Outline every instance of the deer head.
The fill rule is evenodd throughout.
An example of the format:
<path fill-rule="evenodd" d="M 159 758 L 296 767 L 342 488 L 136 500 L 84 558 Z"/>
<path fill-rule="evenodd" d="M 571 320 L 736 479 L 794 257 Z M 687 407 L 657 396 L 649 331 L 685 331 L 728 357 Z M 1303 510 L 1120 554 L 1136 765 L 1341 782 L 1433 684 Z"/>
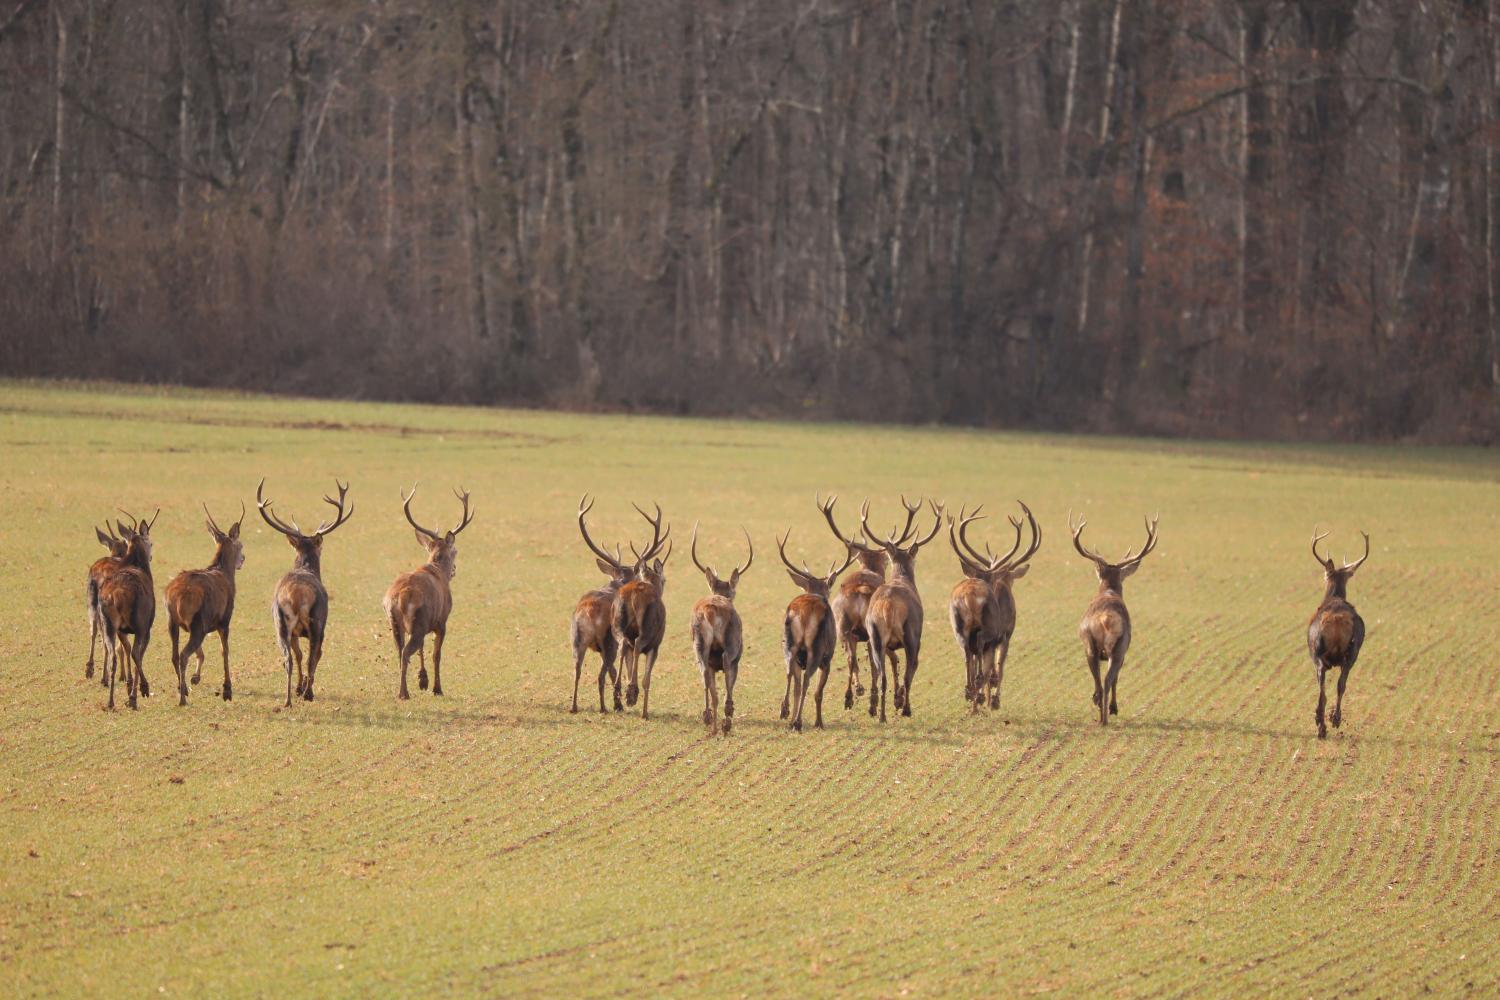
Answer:
<path fill-rule="evenodd" d="M 1328 536 L 1328 532 L 1313 535 L 1312 551 L 1315 558 L 1323 569 L 1328 596 L 1346 597 L 1347 582 L 1369 557 L 1370 547 L 1369 535 L 1361 530 L 1364 541 L 1364 553 L 1359 560 L 1351 564 L 1345 559 L 1342 566 L 1337 566 L 1331 557 L 1325 558 L 1318 554 L 1318 543 Z"/>
<path fill-rule="evenodd" d="M 428 563 L 442 571 L 450 580 L 456 576 L 456 536 L 470 524 L 475 513 L 470 507 L 470 494 L 460 488 L 453 492 L 462 504 L 461 518 L 457 526 L 441 535 L 418 524 L 411 515 L 410 506 L 418 485 L 414 484 L 413 489 L 409 495 L 403 493 L 403 513 L 415 531 L 417 540 L 428 551 Z"/>
<path fill-rule="evenodd" d="M 585 521 L 586 514 L 591 510 L 594 500 L 586 494 L 580 500 L 578 512 L 578 524 L 584 543 L 596 557 L 596 565 L 610 580 L 610 587 L 616 590 L 635 577 L 635 568 L 622 562 L 618 543 L 613 556 L 593 541 L 588 532 Z"/>
<path fill-rule="evenodd" d="M 100 543 L 108 549 L 111 557 L 118 559 L 124 556 L 128 547 L 127 540 L 116 535 L 114 529 L 106 522 L 103 530 L 96 527 L 96 536 Z"/>
<path fill-rule="evenodd" d="M 744 566 L 735 568 L 727 580 L 720 579 L 714 571 L 700 562 L 696 554 L 696 537 L 698 525 L 695 521 L 692 535 L 691 556 L 695 565 L 704 575 L 713 594 L 733 600 L 738 582 L 753 562 L 753 544 L 747 530 L 742 527 L 749 549 L 749 555 Z"/>
<path fill-rule="evenodd" d="M 331 521 L 323 520 L 311 535 L 302 532 L 293 517 L 290 522 L 282 520 L 272 509 L 273 501 L 263 498 L 264 477 L 257 487 L 257 508 L 265 522 L 274 530 L 283 534 L 297 553 L 296 565 L 310 570 L 315 573 L 320 572 L 320 555 L 323 538 L 348 520 L 353 511 L 353 504 L 345 505 L 348 486 L 335 480 L 338 495 L 337 499 L 325 495 L 323 501 L 335 509 L 335 518 Z"/>
<path fill-rule="evenodd" d="M 837 526 L 833 514 L 833 508 L 837 498 L 836 493 L 825 502 L 819 497 L 815 498 L 818 507 L 823 514 L 836 538 L 845 545 L 851 559 L 857 559 L 863 568 L 884 578 L 890 561 L 884 551 L 878 545 L 866 544 L 853 537 L 845 537 Z"/>
<path fill-rule="evenodd" d="M 664 570 L 671 553 L 670 534 L 670 524 L 663 531 L 662 522 L 662 512 L 659 504 L 655 505 L 655 516 L 649 515 L 637 505 L 633 505 L 639 514 L 652 525 L 653 537 L 644 552 L 637 551 L 633 542 L 630 546 L 632 553 L 637 557 L 631 572 L 635 577 L 646 580 L 657 590 L 658 594 L 664 593 L 665 581 Z M 665 544 L 666 554 L 656 558 Z"/>
<path fill-rule="evenodd" d="M 921 511 L 922 501 L 910 505 L 902 495 L 901 502 L 907 513 L 905 526 L 898 537 L 894 529 L 884 540 L 875 537 L 868 524 L 868 500 L 863 504 L 860 511 L 861 529 L 865 537 L 879 544 L 895 568 L 896 575 L 914 584 L 914 561 L 918 551 L 935 537 L 941 527 L 943 516 L 943 506 L 932 500 L 927 500 L 935 519 L 933 527 L 924 537 L 917 539 L 914 534 L 915 517 Z"/>
<path fill-rule="evenodd" d="M 949 518 L 950 543 L 958 556 L 965 575 L 977 579 L 982 579 L 994 586 L 1009 586 L 1028 572 L 1030 560 L 1039 548 L 1041 541 L 1041 530 L 1028 506 L 1018 499 L 1031 533 L 1031 541 L 1024 553 L 1016 557 L 1021 541 L 1022 521 L 1012 516 L 1007 517 L 1015 531 L 1015 540 L 1011 550 L 1002 557 L 996 557 L 987 547 L 983 556 L 969 542 L 965 533 L 971 523 L 984 518 L 980 513 L 982 505 L 969 515 L 962 511 L 957 522 Z"/>
<path fill-rule="evenodd" d="M 149 565 L 153 544 L 150 533 L 160 512 L 159 507 L 149 521 L 139 520 L 124 510 L 119 511 L 133 522 L 128 526 L 122 521 L 116 521 L 116 527 L 126 543 L 126 557 L 135 556 L 137 562 L 143 565 Z"/>
<path fill-rule="evenodd" d="M 206 517 L 206 526 L 216 542 L 216 549 L 213 563 L 220 568 L 229 571 L 236 570 L 242 566 L 245 560 L 242 542 L 240 538 L 240 531 L 245 513 L 245 508 L 242 502 L 241 515 L 227 532 L 219 528 L 205 504 L 203 505 Z"/>
<path fill-rule="evenodd" d="M 1102 591 L 1109 589 L 1121 594 L 1123 579 L 1133 574 L 1143 559 L 1154 550 L 1158 539 L 1157 531 L 1159 514 L 1146 521 L 1147 538 L 1139 553 L 1132 555 L 1133 549 L 1127 551 L 1124 558 L 1116 563 L 1111 563 L 1095 552 L 1084 547 L 1080 538 L 1087 521 L 1080 515 L 1077 525 L 1073 527 L 1072 514 L 1070 510 L 1069 524 L 1075 549 L 1084 557 L 1094 563 Z"/>
<path fill-rule="evenodd" d="M 790 534 L 789 528 L 785 535 L 778 539 L 778 547 L 781 559 L 794 583 L 807 593 L 827 599 L 837 578 L 856 559 L 856 552 L 851 548 L 846 549 L 846 558 L 841 566 L 835 559 L 830 565 L 830 572 L 824 576 L 819 576 L 809 569 L 804 561 L 802 568 L 797 568 L 788 558 L 785 551 L 785 546 Z"/>

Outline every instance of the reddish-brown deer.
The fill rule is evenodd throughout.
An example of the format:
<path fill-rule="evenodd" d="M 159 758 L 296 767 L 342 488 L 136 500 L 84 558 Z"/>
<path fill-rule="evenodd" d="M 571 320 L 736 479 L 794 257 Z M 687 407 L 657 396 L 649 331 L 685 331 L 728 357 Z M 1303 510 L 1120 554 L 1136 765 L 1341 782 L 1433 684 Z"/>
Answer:
<path fill-rule="evenodd" d="M 422 567 L 396 577 L 386 593 L 383 604 L 391 625 L 401 670 L 398 699 L 409 699 L 407 679 L 410 658 L 414 653 L 419 655 L 418 689 L 427 690 L 428 682 L 423 645 L 427 633 L 433 634 L 432 694 L 441 697 L 440 663 L 447 622 L 452 609 L 451 581 L 456 575 L 456 538 L 472 521 L 475 512 L 470 507 L 470 494 L 462 489 L 454 491 L 462 506 L 461 517 L 456 527 L 442 534 L 420 526 L 411 515 L 410 504 L 417 490 L 415 485 L 409 495 L 403 495 L 403 512 L 416 534 L 417 541 L 427 550 L 427 559 Z"/>
<path fill-rule="evenodd" d="M 722 672 L 725 679 L 725 696 L 722 725 L 723 734 L 730 735 L 734 712 L 733 694 L 743 648 L 742 622 L 733 604 L 738 582 L 753 562 L 753 543 L 745 530 L 749 555 L 744 566 L 735 568 L 727 579 L 722 579 L 709 567 L 701 563 L 696 554 L 697 523 L 692 534 L 691 556 L 694 564 L 704 575 L 711 591 L 711 595 L 696 601 L 691 614 L 690 634 L 704 686 L 705 706 L 703 721 L 712 731 L 718 729 L 719 714 L 716 675 Z"/>
<path fill-rule="evenodd" d="M 883 549 L 843 535 L 833 518 L 833 508 L 838 496 L 832 494 L 826 503 L 817 497 L 817 503 L 835 537 L 846 546 L 847 553 L 859 562 L 859 568 L 846 577 L 832 596 L 830 605 L 834 618 L 838 641 L 847 652 L 849 678 L 845 698 L 845 709 L 852 709 L 856 695 L 863 696 L 866 688 L 859 682 L 857 651 L 859 643 L 868 643 L 864 622 L 870 596 L 884 583 L 889 561 Z"/>
<path fill-rule="evenodd" d="M 105 662 L 105 683 L 109 690 L 108 708 L 114 709 L 116 678 L 122 662 L 126 671 L 126 680 L 129 708 L 138 708 L 137 695 L 149 696 L 149 687 L 143 669 L 143 659 L 149 643 L 156 607 L 151 566 L 152 542 L 150 533 L 160 509 L 149 521 L 139 520 L 128 514 L 132 521 L 131 527 L 116 521 L 120 535 L 126 540 L 126 549 L 119 566 L 100 583 L 98 597 L 106 643 L 114 649 Z M 126 636 L 131 638 L 130 646 L 126 645 Z"/>
<path fill-rule="evenodd" d="M 103 624 L 103 617 L 99 602 L 99 587 L 108 576 L 121 567 L 128 545 L 127 541 L 115 534 L 115 530 L 105 521 L 105 530 L 95 529 L 97 539 L 108 551 L 107 555 L 97 560 L 91 565 L 86 586 L 87 611 L 91 632 L 90 647 L 85 669 L 85 678 L 92 678 L 95 670 L 95 650 Z M 106 642 L 102 650 L 106 663 L 106 669 L 114 651 L 112 646 Z M 107 684 L 107 674 L 100 678 Z"/>
<path fill-rule="evenodd" d="M 245 561 L 240 531 L 245 511 L 242 503 L 240 519 L 226 532 L 218 527 L 205 505 L 206 526 L 216 544 L 210 564 L 204 569 L 182 571 L 166 587 L 164 595 L 169 615 L 169 629 L 173 650 L 172 658 L 178 681 L 179 705 L 187 705 L 187 660 L 196 653 L 197 667 L 192 679 L 194 686 L 200 682 L 205 658 L 201 648 L 208 632 L 217 632 L 221 642 L 224 676 L 221 695 L 225 701 L 232 700 L 232 685 L 229 661 L 229 636 L 235 598 L 235 574 Z M 179 648 L 180 634 L 185 628 L 188 633 L 187 642 Z"/>
<path fill-rule="evenodd" d="M 665 632 L 666 614 L 664 605 L 665 565 L 671 554 L 670 525 L 663 531 L 661 506 L 657 505 L 654 519 L 636 505 L 636 510 L 652 525 L 653 537 L 644 552 L 638 552 L 632 542 L 631 549 L 636 558 L 632 568 L 632 579 L 620 588 L 615 601 L 611 626 L 619 656 L 614 692 L 616 700 L 620 698 L 621 686 L 628 674 L 628 685 L 625 691 L 625 705 L 632 707 L 641 699 L 643 720 L 649 717 L 649 690 L 654 667 Z M 646 658 L 644 675 L 638 670 L 641 656 Z M 667 549 L 664 556 L 657 558 L 664 545 Z"/>
<path fill-rule="evenodd" d="M 1361 531 L 1364 541 L 1364 554 L 1358 561 L 1337 566 L 1332 559 L 1319 556 L 1317 545 L 1328 533 L 1315 534 L 1312 545 L 1313 555 L 1325 572 L 1325 596 L 1310 620 L 1308 631 L 1308 647 L 1314 662 L 1319 694 L 1315 715 L 1319 738 L 1326 738 L 1325 711 L 1326 704 L 1325 677 L 1327 671 L 1336 667 L 1340 670 L 1334 709 L 1329 720 L 1335 728 L 1340 727 L 1342 719 L 1342 703 L 1348 676 L 1358 657 L 1365 633 L 1365 627 L 1362 619 L 1347 599 L 1347 583 L 1369 556 L 1369 535 Z"/>
<path fill-rule="evenodd" d="M 808 684 L 814 672 L 821 672 L 815 699 L 815 728 L 823 728 L 822 706 L 824 690 L 828 681 L 836 637 L 835 617 L 829 600 L 834 581 L 855 560 L 855 554 L 846 548 L 846 557 L 841 566 L 836 560 L 827 575 L 817 576 L 804 563 L 800 570 L 786 557 L 785 546 L 790 532 L 777 540 L 780 557 L 792 580 L 804 591 L 789 603 L 784 618 L 784 654 L 787 671 L 787 688 L 781 707 L 781 720 L 791 719 L 788 727 L 800 733 Z"/>
<path fill-rule="evenodd" d="M 1140 552 L 1134 555 L 1130 549 L 1121 561 L 1112 563 L 1082 545 L 1081 534 L 1086 522 L 1081 516 L 1075 528 L 1069 514 L 1069 525 L 1075 549 L 1094 564 L 1099 582 L 1099 590 L 1087 608 L 1079 626 L 1079 634 L 1084 646 L 1088 664 L 1095 683 L 1094 702 L 1099 709 L 1101 725 L 1107 725 L 1110 714 L 1118 714 L 1117 683 L 1132 637 L 1131 622 L 1123 597 L 1123 580 L 1135 572 L 1144 558 L 1155 549 L 1158 538 L 1157 527 L 1159 516 L 1146 521 L 1147 538 Z M 1101 662 L 1108 662 L 1107 673 L 1101 678 Z"/>
<path fill-rule="evenodd" d="M 335 481 L 338 499 L 324 495 L 324 501 L 335 508 L 335 516 L 331 521 L 323 520 L 311 535 L 302 533 L 294 518 L 288 523 L 272 511 L 273 501 L 263 498 L 264 477 L 257 488 L 257 508 L 265 522 L 274 530 L 284 535 L 296 553 L 293 568 L 281 578 L 273 592 L 272 612 L 278 641 L 287 674 L 286 708 L 293 706 L 293 658 L 296 666 L 296 694 L 307 701 L 313 701 L 315 673 L 323 654 L 329 603 L 328 593 L 321 579 L 321 551 L 324 537 L 346 522 L 353 513 L 353 503 L 346 505 L 347 485 Z M 300 642 L 303 638 L 307 641 L 306 674 Z"/>
<path fill-rule="evenodd" d="M 975 711 L 987 701 L 991 710 L 998 709 L 1008 648 L 1016 626 L 1017 610 L 1013 592 L 1014 583 L 1029 571 L 1029 562 L 1041 545 L 1041 530 L 1028 506 L 1019 500 L 1032 536 L 1026 551 L 1017 557 L 1021 541 L 1022 521 L 1009 517 L 1017 535 L 1011 551 L 997 558 L 987 548 L 984 556 L 968 543 L 966 528 L 981 517 L 979 508 L 967 516 L 961 511 L 957 525 L 949 518 L 950 541 L 966 577 L 954 587 L 949 601 L 950 621 L 966 661 L 966 695 Z"/>
<path fill-rule="evenodd" d="M 923 538 L 915 539 L 912 526 L 922 503 L 908 504 L 903 496 L 901 501 L 908 514 L 905 528 L 899 538 L 894 531 L 884 540 L 877 540 L 868 527 L 868 502 L 861 509 L 861 526 L 866 537 L 877 541 L 886 552 L 892 567 L 892 577 L 870 596 L 865 622 L 873 664 L 869 713 L 874 717 L 878 713 L 881 721 L 886 722 L 886 659 L 891 658 L 894 684 L 894 706 L 905 716 L 911 716 L 911 684 L 918 668 L 923 624 L 923 608 L 915 579 L 915 559 L 920 549 L 935 537 L 942 525 L 943 511 L 941 504 L 928 500 L 935 519 L 932 529 Z M 906 654 L 905 677 L 895 676 L 898 662 L 894 656 L 903 650 Z"/>
<path fill-rule="evenodd" d="M 599 712 L 607 713 L 604 692 L 607 677 L 615 680 L 614 710 L 623 711 L 615 663 L 618 646 L 613 630 L 614 609 L 620 590 L 634 579 L 634 567 L 622 563 L 618 544 L 613 556 L 594 542 L 588 533 L 585 518 L 593 504 L 593 499 L 586 495 L 579 501 L 578 524 L 584 543 L 596 557 L 596 564 L 609 580 L 604 587 L 589 591 L 580 598 L 573 613 L 570 632 L 575 661 L 575 682 L 570 712 L 578 712 L 578 690 L 584 656 L 591 651 L 599 654 L 602 662 L 598 678 Z"/>

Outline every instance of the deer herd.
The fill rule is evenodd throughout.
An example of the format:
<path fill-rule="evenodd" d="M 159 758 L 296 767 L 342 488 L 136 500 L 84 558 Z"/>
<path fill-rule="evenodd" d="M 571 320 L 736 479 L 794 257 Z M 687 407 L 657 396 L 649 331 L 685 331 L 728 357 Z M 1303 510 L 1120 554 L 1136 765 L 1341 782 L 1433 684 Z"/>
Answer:
<path fill-rule="evenodd" d="M 843 553 L 821 575 L 787 556 L 790 528 L 776 540 L 781 563 L 800 592 L 789 601 L 781 624 L 787 680 L 779 717 L 800 733 L 809 686 L 817 674 L 813 726 L 823 728 L 823 697 L 837 649 L 847 657 L 846 710 L 867 691 L 860 678 L 859 645 L 867 647 L 869 715 L 887 721 L 887 703 L 904 717 L 913 715 L 913 684 L 921 656 L 924 610 L 916 579 L 916 557 L 944 528 L 963 575 L 948 597 L 948 618 L 964 661 L 963 697 L 971 712 L 999 709 L 1006 661 L 1018 618 L 1014 589 L 1042 544 L 1042 530 L 1030 508 L 1018 500 L 1021 516 L 1007 516 L 1015 537 L 1004 556 L 972 543 L 967 532 L 982 517 L 982 506 L 950 515 L 938 501 L 903 503 L 905 521 L 881 537 L 869 524 L 869 500 L 860 505 L 858 529 L 845 535 L 834 514 L 836 495 L 816 504 Z M 571 712 L 576 712 L 585 656 L 599 655 L 598 710 L 621 712 L 639 702 L 642 719 L 649 718 L 652 673 L 666 633 L 666 567 L 673 547 L 659 504 L 652 515 L 635 506 L 650 527 L 651 539 L 627 562 L 618 543 L 611 551 L 591 538 L 586 520 L 594 501 L 586 495 L 577 507 L 578 532 L 608 582 L 579 598 L 570 623 L 575 672 Z M 96 646 L 103 632 L 103 681 L 111 710 L 121 669 L 129 707 L 151 694 L 143 663 L 157 609 L 151 565 L 152 530 L 160 510 L 148 520 L 130 516 L 95 533 L 109 553 L 89 568 L 86 593 L 91 635 L 85 678 L 94 677 Z M 286 677 L 286 709 L 298 698 L 311 702 L 327 629 L 329 597 L 320 575 L 323 540 L 353 516 L 347 485 L 335 481 L 338 497 L 324 496 L 334 513 L 309 534 L 275 512 L 260 480 L 255 507 L 269 528 L 285 536 L 295 553 L 293 565 L 272 590 L 271 612 Z M 403 495 L 402 511 L 428 557 L 421 567 L 396 576 L 383 599 L 400 667 L 398 699 L 407 699 L 410 658 L 418 656 L 417 688 L 427 690 L 426 637 L 432 635 L 432 694 L 442 696 L 441 663 L 456 571 L 457 537 L 474 519 L 468 492 L 454 491 L 462 509 L 456 526 L 441 533 L 420 525 L 410 512 L 416 487 Z M 164 589 L 179 705 L 188 704 L 188 661 L 197 657 L 191 685 L 200 683 L 208 634 L 219 636 L 224 673 L 221 697 L 232 700 L 229 638 L 236 597 L 235 577 L 245 560 L 241 528 L 246 511 L 225 531 L 205 507 L 205 525 L 215 545 L 207 567 L 180 572 Z M 710 592 L 692 605 L 689 633 L 704 692 L 703 724 L 712 732 L 731 733 L 735 711 L 734 693 L 744 647 L 744 625 L 735 604 L 737 587 L 754 562 L 754 543 L 745 531 L 746 558 L 725 577 L 699 560 L 696 522 L 689 551 Z M 1101 726 L 1118 712 L 1118 681 L 1133 634 L 1122 586 L 1158 544 L 1158 518 L 1147 519 L 1145 542 L 1113 563 L 1083 544 L 1084 519 L 1068 516 L 1073 548 L 1093 565 L 1099 586 L 1078 627 Z M 1364 623 L 1347 598 L 1347 583 L 1369 556 L 1369 534 L 1360 560 L 1340 565 L 1318 553 L 1326 533 L 1314 535 L 1312 551 L 1324 574 L 1325 595 L 1309 623 L 1307 639 L 1319 688 L 1315 717 L 1319 738 L 1341 725 L 1345 686 L 1364 639 Z M 1326 719 L 1326 673 L 1339 669 L 1334 709 Z M 725 693 L 721 710 L 717 683 L 721 675 Z M 932 524 L 919 526 L 925 505 Z"/>

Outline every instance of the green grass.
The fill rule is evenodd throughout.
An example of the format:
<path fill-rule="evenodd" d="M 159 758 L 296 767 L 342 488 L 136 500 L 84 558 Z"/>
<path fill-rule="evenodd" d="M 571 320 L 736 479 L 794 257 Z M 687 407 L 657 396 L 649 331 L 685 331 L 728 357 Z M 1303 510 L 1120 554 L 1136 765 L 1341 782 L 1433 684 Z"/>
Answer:
<path fill-rule="evenodd" d="M 1496 665 L 1500 463 L 1486 451 L 1168 443 L 932 430 L 606 417 L 265 399 L 181 391 L 0 383 L 4 715 L 0 717 L 0 986 L 6 994 L 333 994 L 475 991 L 501 996 L 635 993 L 1082 994 L 1495 992 L 1500 986 L 1500 709 Z M 1047 534 L 1027 579 L 1000 712 L 969 717 L 961 700 L 962 663 L 943 610 L 958 569 L 944 540 L 917 560 L 929 625 L 911 718 L 880 724 L 843 708 L 838 673 L 829 686 L 827 730 L 790 734 L 781 723 L 780 614 L 795 590 L 776 561 L 772 532 L 792 526 L 791 552 L 825 564 L 836 550 L 811 501 L 818 490 L 840 492 L 843 523 L 866 494 L 881 525 L 894 519 L 898 492 L 987 505 L 996 516 L 1027 498 Z M 155 556 L 157 586 L 210 556 L 200 500 L 223 522 L 251 503 L 232 649 L 235 701 L 217 701 L 216 646 L 185 710 L 171 699 L 164 611 L 146 660 L 158 696 L 111 715 L 97 682 L 85 682 L 84 571 L 100 551 L 91 528 L 116 509 L 161 510 Z M 652 717 L 567 713 L 572 679 L 566 627 L 574 600 L 599 579 L 572 519 L 582 492 L 597 492 L 596 537 L 642 537 L 630 501 L 660 500 L 681 542 L 669 568 L 667 645 L 656 671 Z M 261 474 L 280 509 L 310 522 L 334 475 L 350 479 L 357 513 L 324 547 L 332 626 L 316 702 L 285 713 L 268 598 L 292 551 L 256 518 L 251 501 Z M 472 489 L 479 515 L 461 541 L 441 700 L 419 692 L 402 704 L 380 599 L 393 575 L 420 562 L 398 493 L 419 478 L 418 518 L 451 523 L 457 483 Z M 1142 514 L 1160 510 L 1162 543 L 1126 588 L 1136 630 L 1115 726 L 1098 727 L 1075 628 L 1094 578 L 1066 541 L 1068 507 L 1088 513 L 1090 541 L 1110 553 L 1140 542 Z M 1350 590 L 1369 627 L 1340 730 L 1317 742 L 1303 628 L 1322 591 L 1307 545 L 1313 524 L 1333 528 L 1336 553 L 1370 530 L 1374 551 Z M 759 548 L 738 600 L 748 636 L 733 737 L 706 738 L 687 634 L 687 608 L 707 590 L 684 549 L 695 518 L 705 560 L 724 565 L 740 556 L 742 522 Z"/>

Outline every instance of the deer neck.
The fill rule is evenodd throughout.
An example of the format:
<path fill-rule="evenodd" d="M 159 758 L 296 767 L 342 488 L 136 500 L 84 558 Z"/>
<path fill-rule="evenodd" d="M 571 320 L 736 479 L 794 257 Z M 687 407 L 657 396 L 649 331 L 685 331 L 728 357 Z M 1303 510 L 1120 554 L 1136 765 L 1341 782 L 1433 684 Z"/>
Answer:
<path fill-rule="evenodd" d="M 300 571 L 309 573 L 321 580 L 320 556 L 317 552 L 307 553 L 299 549 L 294 561 L 293 572 Z"/>
<path fill-rule="evenodd" d="M 1326 581 L 1324 601 L 1334 599 L 1347 600 L 1347 579 L 1340 576 L 1336 576 Z"/>
<path fill-rule="evenodd" d="M 209 568 L 220 573 L 233 585 L 236 569 L 236 559 L 232 551 L 228 546 L 220 545 L 215 552 L 213 562 Z"/>

